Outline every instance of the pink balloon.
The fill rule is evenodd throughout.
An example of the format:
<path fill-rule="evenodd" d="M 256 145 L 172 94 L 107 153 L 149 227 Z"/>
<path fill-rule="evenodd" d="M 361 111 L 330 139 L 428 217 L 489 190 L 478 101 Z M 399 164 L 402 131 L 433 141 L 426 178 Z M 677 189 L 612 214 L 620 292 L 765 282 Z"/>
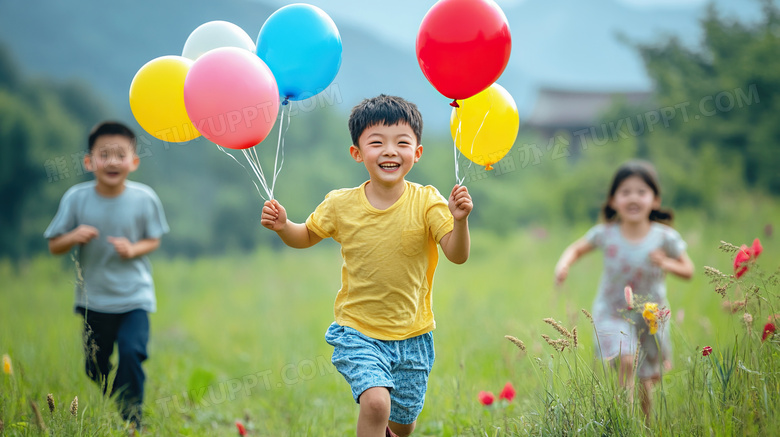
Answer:
<path fill-rule="evenodd" d="M 240 48 L 232 47 L 224 47 L 211 50 L 199 57 L 190 68 L 184 83 L 184 102 L 188 116 L 199 132 L 207 139 L 221 146 L 234 149 L 245 149 L 256 145 L 265 139 L 275 123 L 279 108 L 279 95 L 276 80 L 268 67 L 256 54 Z"/>

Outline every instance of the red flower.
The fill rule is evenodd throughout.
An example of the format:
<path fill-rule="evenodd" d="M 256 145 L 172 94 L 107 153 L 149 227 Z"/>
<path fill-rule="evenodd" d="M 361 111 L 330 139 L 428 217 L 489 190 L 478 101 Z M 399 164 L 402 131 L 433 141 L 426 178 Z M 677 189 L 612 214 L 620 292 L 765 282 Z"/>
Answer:
<path fill-rule="evenodd" d="M 480 391 L 479 395 L 478 393 L 478 398 L 481 404 L 485 405 L 483 406 L 488 406 L 492 404 L 495 400 L 494 395 L 490 392 Z"/>
<path fill-rule="evenodd" d="M 236 426 L 238 430 L 239 436 L 247 436 L 248 434 L 244 426 L 240 421 L 236 421 Z"/>
<path fill-rule="evenodd" d="M 739 278 L 748 270 L 747 264 L 750 259 L 750 249 L 746 245 L 742 245 L 740 249 L 737 253 L 734 260 L 734 268 L 736 277 Z"/>
<path fill-rule="evenodd" d="M 752 244 L 751 248 L 752 254 L 753 257 L 756 258 L 760 255 L 763 250 L 763 248 L 758 238 L 756 238 Z"/>
<path fill-rule="evenodd" d="M 764 327 L 762 337 L 762 341 L 766 341 L 765 340 L 776 332 L 776 327 L 773 323 L 769 322 Z"/>
<path fill-rule="evenodd" d="M 508 402 L 512 402 L 516 394 L 516 392 L 511 383 L 512 382 L 507 382 L 503 389 L 502 390 L 499 395 L 499 399 L 504 399 Z"/>
<path fill-rule="evenodd" d="M 744 243 L 737 253 L 734 260 L 734 269 L 736 278 L 740 278 L 748 269 L 748 262 L 756 260 L 763 250 L 760 240 L 756 238 L 749 249 Z"/>
<path fill-rule="evenodd" d="M 702 355 L 706 357 L 712 353 L 712 348 L 709 346 L 705 346 L 702 351 Z"/>

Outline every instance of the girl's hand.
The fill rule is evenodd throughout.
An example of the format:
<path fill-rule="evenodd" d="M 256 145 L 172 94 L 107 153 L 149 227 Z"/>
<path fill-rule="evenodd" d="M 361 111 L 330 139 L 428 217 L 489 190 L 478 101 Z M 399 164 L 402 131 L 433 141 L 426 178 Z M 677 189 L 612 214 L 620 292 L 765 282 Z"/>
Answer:
<path fill-rule="evenodd" d="M 664 271 L 668 270 L 667 265 L 667 260 L 671 260 L 661 248 L 652 251 L 649 255 L 650 261 L 655 265 L 659 267 Z"/>
<path fill-rule="evenodd" d="M 473 209 L 473 205 L 471 197 L 466 187 L 462 186 L 456 184 L 452 190 L 449 199 L 448 206 L 453 216 L 454 220 L 459 221 L 465 219 Z"/>
<path fill-rule="evenodd" d="M 681 254 L 679 258 L 674 258 L 667 256 L 665 252 L 661 249 L 657 249 L 649 254 L 649 258 L 653 264 L 657 265 L 662 271 L 676 275 L 684 279 L 689 279 L 693 276 L 694 270 L 694 265 L 686 253 Z"/>
<path fill-rule="evenodd" d="M 265 201 L 262 212 L 261 219 L 261 225 L 266 228 L 273 231 L 280 231 L 287 225 L 287 217 L 285 208 L 275 200 Z"/>
<path fill-rule="evenodd" d="M 562 285 L 568 275 L 569 267 L 566 265 L 557 265 L 555 269 L 555 282 L 556 286 Z"/>
<path fill-rule="evenodd" d="M 555 271 L 555 277 L 556 285 L 559 286 L 564 282 L 568 275 L 570 266 L 574 264 L 581 256 L 588 253 L 594 249 L 594 246 L 584 238 L 581 238 L 570 245 L 566 248 L 556 264 Z"/>

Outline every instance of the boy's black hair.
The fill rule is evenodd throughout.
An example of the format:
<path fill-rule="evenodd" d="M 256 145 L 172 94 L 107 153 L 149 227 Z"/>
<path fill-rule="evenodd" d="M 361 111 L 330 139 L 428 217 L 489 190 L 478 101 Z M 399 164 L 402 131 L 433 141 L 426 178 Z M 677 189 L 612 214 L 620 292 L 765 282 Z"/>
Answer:
<path fill-rule="evenodd" d="M 88 151 L 91 153 L 94 147 L 97 138 L 103 135 L 118 135 L 123 136 L 129 139 L 135 152 L 136 148 L 136 137 L 133 131 L 127 126 L 122 123 L 115 121 L 104 121 L 94 126 L 90 132 L 88 140 Z"/>
<path fill-rule="evenodd" d="M 633 160 L 625 163 L 616 171 L 610 189 L 608 193 L 607 200 L 603 206 L 602 211 L 605 221 L 610 222 L 617 220 L 617 213 L 609 204 L 621 183 L 628 178 L 632 176 L 638 176 L 652 189 L 656 197 L 660 197 L 661 193 L 657 174 L 652 164 L 646 161 L 640 160 Z M 649 219 L 664 224 L 671 225 L 673 218 L 673 212 L 669 209 L 653 209 L 650 214 Z"/>
<path fill-rule="evenodd" d="M 368 128 L 380 124 L 391 126 L 401 123 L 406 123 L 411 127 L 416 137 L 418 146 L 421 142 L 423 123 L 422 117 L 416 105 L 400 97 L 382 94 L 378 96 L 365 99 L 352 109 L 349 119 L 349 128 L 353 145 L 359 147 L 358 141 L 361 134 Z"/>

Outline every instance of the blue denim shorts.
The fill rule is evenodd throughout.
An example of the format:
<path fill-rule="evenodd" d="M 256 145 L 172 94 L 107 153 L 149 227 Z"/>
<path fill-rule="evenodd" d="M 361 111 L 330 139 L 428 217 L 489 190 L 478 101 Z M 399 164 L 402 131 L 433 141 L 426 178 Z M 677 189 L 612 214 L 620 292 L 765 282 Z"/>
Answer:
<path fill-rule="evenodd" d="M 353 397 L 359 404 L 359 397 L 366 390 L 373 387 L 386 387 L 390 390 L 391 404 L 390 421 L 402 424 L 412 424 L 423 409 L 429 374 L 435 359 L 433 336 L 431 332 L 404 340 L 388 341 L 379 340 L 368 337 L 354 329 L 333 323 L 328 329 L 325 336 L 326 341 L 334 347 L 332 362 L 351 387 Z"/>

